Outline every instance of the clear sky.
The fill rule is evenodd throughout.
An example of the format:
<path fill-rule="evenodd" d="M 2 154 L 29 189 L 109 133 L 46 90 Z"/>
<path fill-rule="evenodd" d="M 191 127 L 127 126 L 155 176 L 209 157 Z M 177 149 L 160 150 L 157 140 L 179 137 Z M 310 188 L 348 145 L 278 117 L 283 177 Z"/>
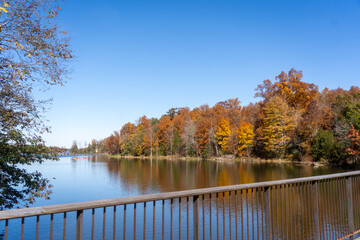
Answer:
<path fill-rule="evenodd" d="M 45 95 L 54 98 L 51 108 L 46 114 L 53 133 L 43 136 L 48 145 L 53 145 L 70 147 L 74 140 L 80 141 L 82 145 L 94 138 L 101 139 L 110 135 L 114 130 L 118 130 L 127 122 L 135 122 L 140 116 L 159 117 L 173 107 L 188 107 L 192 108 L 205 104 L 213 105 L 220 101 L 238 97 L 243 105 L 257 101 L 254 97 L 254 89 L 266 79 L 272 80 L 282 71 L 288 71 L 292 68 L 304 71 L 304 81 L 317 84 L 321 90 L 325 87 L 334 88 L 341 87 L 347 89 L 353 85 L 360 85 L 360 0 L 308 0 L 237 1 L 223 0 L 168 0 L 164 1 L 110 0 L 67 0 L 59 22 L 72 36 L 72 48 L 76 57 L 71 78 L 64 87 L 55 87 Z"/>

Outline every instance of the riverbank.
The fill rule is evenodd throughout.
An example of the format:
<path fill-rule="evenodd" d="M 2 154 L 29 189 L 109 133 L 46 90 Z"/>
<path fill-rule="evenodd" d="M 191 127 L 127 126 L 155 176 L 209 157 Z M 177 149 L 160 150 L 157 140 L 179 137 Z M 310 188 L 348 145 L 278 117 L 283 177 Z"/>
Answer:
<path fill-rule="evenodd" d="M 169 160 L 173 160 L 196 161 L 202 161 L 202 160 L 222 162 L 234 162 L 243 161 L 257 163 L 293 163 L 297 164 L 315 166 L 315 167 L 322 166 L 327 166 L 334 165 L 329 163 L 323 162 L 300 161 L 296 161 L 288 159 L 265 159 L 254 157 L 236 157 L 232 155 L 228 155 L 208 158 L 205 159 L 200 157 L 186 157 L 177 155 L 163 156 L 132 156 L 114 155 L 110 155 L 108 154 L 109 157 L 119 159 L 144 159 Z M 340 165 L 335 165 L 338 166 L 342 166 Z"/>

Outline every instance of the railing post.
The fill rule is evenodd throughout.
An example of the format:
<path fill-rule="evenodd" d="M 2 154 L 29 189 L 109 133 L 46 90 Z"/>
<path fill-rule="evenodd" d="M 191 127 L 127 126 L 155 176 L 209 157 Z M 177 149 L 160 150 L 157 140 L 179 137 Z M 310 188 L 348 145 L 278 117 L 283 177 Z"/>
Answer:
<path fill-rule="evenodd" d="M 3 239 L 8 240 L 8 224 L 9 220 L 7 218 L 5 221 L 5 238 Z"/>
<path fill-rule="evenodd" d="M 199 196 L 193 196 L 193 238 L 194 240 L 198 240 L 199 238 Z"/>
<path fill-rule="evenodd" d="M 314 234 L 316 240 L 320 239 L 320 231 L 319 212 L 319 196 L 318 185 L 318 181 L 313 181 L 312 184 L 312 201 L 314 205 L 313 208 L 314 227 Z"/>
<path fill-rule="evenodd" d="M 270 199 L 270 187 L 266 187 L 264 188 L 265 196 L 265 214 L 266 230 L 265 228 L 266 235 L 266 239 L 272 239 L 271 232 L 271 223 L 270 210 L 271 206 Z"/>
<path fill-rule="evenodd" d="M 354 233 L 355 231 L 354 222 L 353 209 L 353 205 L 352 188 L 352 183 L 350 175 L 349 177 L 346 177 L 346 184 L 347 200 L 348 218 L 349 229 L 349 233 Z M 352 239 L 353 239 L 353 236 L 349 238 Z"/>
<path fill-rule="evenodd" d="M 83 224 L 83 210 L 78 210 L 77 212 L 76 229 L 76 240 L 82 240 Z"/>

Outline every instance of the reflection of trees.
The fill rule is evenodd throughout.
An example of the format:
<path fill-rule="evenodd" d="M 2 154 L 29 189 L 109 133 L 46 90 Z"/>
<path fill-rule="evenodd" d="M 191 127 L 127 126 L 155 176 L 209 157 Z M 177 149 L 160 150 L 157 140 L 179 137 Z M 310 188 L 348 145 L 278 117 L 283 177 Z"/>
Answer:
<path fill-rule="evenodd" d="M 308 176 L 323 174 L 328 174 L 341 170 L 324 167 L 300 166 L 289 164 L 238 162 L 189 161 L 177 160 L 155 160 L 129 159 L 110 159 L 105 156 L 90 157 L 90 161 L 106 163 L 106 168 L 113 181 L 122 184 L 125 190 L 131 191 L 135 189 L 142 194 L 157 192 L 164 192 L 248 183 Z M 270 207 L 271 217 L 271 231 L 274 237 L 281 239 L 311 239 L 314 231 L 313 208 L 311 186 L 310 182 L 305 184 L 279 187 L 273 187 L 270 195 L 271 203 Z M 238 232 L 243 234 L 253 236 L 252 229 L 253 223 L 255 227 L 254 237 L 258 236 L 258 230 L 261 237 L 265 222 L 264 218 L 265 208 L 264 196 L 262 191 L 256 191 L 248 190 L 237 193 L 237 203 L 235 204 L 235 195 L 233 191 L 230 199 L 228 194 L 219 194 L 218 205 L 220 221 L 223 217 L 223 211 L 225 211 L 225 220 L 229 219 L 229 203 L 233 221 L 236 213 L 238 218 Z M 320 217 L 320 227 L 324 230 L 323 238 L 329 238 L 329 230 L 336 232 L 332 236 L 337 237 L 347 227 L 345 223 L 347 214 L 344 182 L 327 182 L 319 185 Z M 212 195 L 212 221 L 216 221 L 215 195 Z M 205 213 L 208 218 L 210 212 L 208 196 L 205 196 Z M 360 200 L 360 191 L 354 191 L 354 199 Z M 355 226 L 360 224 L 357 220 Z M 181 209 L 185 210 L 185 206 Z"/>
<path fill-rule="evenodd" d="M 314 212 L 312 194 L 312 183 L 303 183 L 294 185 L 276 186 L 271 188 L 270 199 L 270 227 L 272 236 L 276 239 L 314 239 Z M 229 233 L 229 222 L 232 222 L 232 234 L 235 235 L 235 217 L 237 214 L 238 232 L 240 239 L 267 239 L 267 237 L 262 238 L 265 227 L 268 223 L 265 219 L 266 207 L 264 193 L 264 189 L 249 189 L 237 192 L 237 201 L 235 204 L 235 192 L 231 192 L 231 197 L 228 192 L 224 194 L 218 193 L 218 206 L 216 207 L 215 193 L 212 197 L 213 228 L 216 227 L 216 219 L 217 217 L 216 210 L 219 214 L 220 228 L 220 232 L 223 233 L 223 218 L 226 222 L 225 227 L 227 237 Z M 348 234 L 348 222 L 345 180 L 326 181 L 319 184 L 319 208 L 321 239 L 337 239 Z M 353 182 L 353 197 L 355 204 L 359 205 L 357 200 L 360 200 L 359 191 L 360 183 Z M 359 211 L 354 204 L 354 209 L 355 229 L 359 228 Z M 209 196 L 205 195 L 205 215 L 209 216 L 210 211 Z"/>
<path fill-rule="evenodd" d="M 304 183 L 292 185 L 272 187 L 271 196 L 271 230 L 274 236 L 278 239 L 308 239 L 312 239 L 314 235 L 314 205 L 312 195 L 312 183 Z M 320 235 L 322 239 L 337 239 L 347 234 L 347 209 L 346 188 L 345 179 L 337 179 L 324 181 L 319 183 L 319 205 Z M 359 199 L 358 191 L 353 191 L 353 195 L 354 199 Z"/>
<path fill-rule="evenodd" d="M 326 167 L 299 166 L 291 164 L 265 163 L 253 163 L 249 161 L 231 162 L 199 161 L 170 160 L 126 159 L 111 159 L 106 156 L 93 156 L 88 159 L 92 162 L 104 162 L 111 178 L 116 182 L 120 182 L 127 189 L 136 188 L 140 193 L 176 191 L 181 190 L 221 186 L 265 181 L 309 176 L 330 173 L 336 171 Z"/>

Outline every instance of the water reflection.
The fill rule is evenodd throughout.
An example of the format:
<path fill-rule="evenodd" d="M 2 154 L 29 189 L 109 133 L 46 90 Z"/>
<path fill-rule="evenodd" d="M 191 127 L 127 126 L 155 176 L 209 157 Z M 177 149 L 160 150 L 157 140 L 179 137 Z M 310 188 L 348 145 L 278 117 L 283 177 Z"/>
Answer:
<path fill-rule="evenodd" d="M 165 192 L 192 189 L 221 186 L 284 179 L 336 173 L 344 170 L 337 168 L 323 166 L 321 167 L 315 167 L 308 165 L 272 163 L 268 163 L 247 161 L 225 162 L 205 161 L 166 160 L 130 159 L 115 159 L 104 156 L 91 156 L 88 161 L 106 163 L 107 170 L 114 183 L 121 183 L 126 191 L 136 189 L 140 194 L 144 194 L 156 192 Z"/>
<path fill-rule="evenodd" d="M 39 200 L 35 206 L 75 202 L 153 193 L 166 192 L 256 182 L 303 177 L 340 172 L 344 169 L 329 167 L 316 167 L 296 164 L 264 163 L 249 161 L 223 162 L 205 161 L 122 159 L 113 159 L 106 156 L 90 156 L 85 159 L 74 160 L 69 157 L 63 158 L 58 162 L 46 162 L 41 165 L 29 166 L 29 170 L 38 170 L 49 178 L 55 177 L 54 184 L 54 193 L 50 201 Z M 236 234 L 234 230 L 238 227 L 239 238 L 260 239 L 267 239 L 262 232 L 266 226 L 264 196 L 262 191 L 247 191 L 237 192 L 237 201 L 235 201 L 235 193 L 220 195 L 216 206 L 215 194 L 210 200 L 208 194 L 200 205 L 200 216 L 204 216 L 206 229 L 200 234 L 205 234 L 206 240 L 210 238 L 210 226 L 212 226 L 212 237 L 225 235 L 230 237 L 230 225 L 232 229 L 231 235 L 235 238 Z M 291 239 L 313 239 L 313 232 L 312 201 L 310 188 L 301 186 L 273 188 L 271 196 L 271 232 L 276 239 L 289 239 L 289 234 L 297 229 L 301 230 L 299 235 L 292 235 Z M 332 229 L 334 237 L 342 236 L 347 227 L 345 219 L 346 204 L 344 182 L 333 185 L 330 182 L 319 186 L 320 220 L 323 238 L 330 236 Z M 157 238 L 161 238 L 162 232 L 162 203 L 157 201 L 156 210 L 155 234 Z M 56 214 L 54 220 L 54 239 L 62 239 L 62 214 Z M 36 223 L 34 218 L 27 218 L 25 226 L 26 234 L 26 239 L 33 239 L 35 235 L 34 227 Z M 91 218 L 90 211 L 84 211 L 84 239 L 90 238 L 91 228 Z M 74 238 L 75 230 L 75 213 L 69 213 L 67 221 L 68 227 L 66 235 L 70 238 Z M 181 226 L 182 238 L 186 237 L 186 199 L 182 199 L 181 216 Z M 101 238 L 102 232 L 102 209 L 97 209 L 95 218 L 96 226 L 96 238 Z M 9 229 L 10 239 L 19 238 L 20 220 L 13 220 Z M 46 239 L 49 235 L 49 216 L 43 216 L 41 222 L 44 227 L 40 232 L 40 239 Z M 133 206 L 128 205 L 126 232 L 133 233 Z M 138 225 L 136 232 L 137 236 L 142 236 L 142 223 L 143 205 L 139 204 L 137 213 Z M 123 206 L 118 206 L 117 220 L 120 236 L 122 231 L 123 221 Z M 112 214 L 107 214 L 106 218 L 107 226 L 107 238 L 112 239 Z M 170 220 L 171 205 L 169 201 L 165 201 L 165 219 Z M 179 205 L 176 205 L 176 200 L 173 208 L 174 219 L 178 219 Z M 170 239 L 169 221 L 166 221 L 165 239 Z M 147 222 L 151 223 L 152 209 L 147 208 Z M 179 225 L 174 225 L 173 233 L 176 237 L 179 233 Z M 152 227 L 145 229 L 150 240 L 152 234 Z M 0 240 L 4 231 L 4 224 L 0 222 Z M 360 202 L 360 193 L 356 192 L 355 203 Z M 356 220 L 355 226 L 360 228 L 360 221 Z M 218 219 L 220 225 L 218 234 L 217 230 Z M 189 225 L 193 226 L 191 216 Z M 111 213 L 112 208 L 108 208 L 107 212 Z M 357 184 L 360 188 L 360 180 L 357 180 Z M 126 238 L 133 238 L 131 234 Z M 235 224 L 237 218 L 239 225 Z M 190 205 L 190 216 L 192 210 Z"/>

